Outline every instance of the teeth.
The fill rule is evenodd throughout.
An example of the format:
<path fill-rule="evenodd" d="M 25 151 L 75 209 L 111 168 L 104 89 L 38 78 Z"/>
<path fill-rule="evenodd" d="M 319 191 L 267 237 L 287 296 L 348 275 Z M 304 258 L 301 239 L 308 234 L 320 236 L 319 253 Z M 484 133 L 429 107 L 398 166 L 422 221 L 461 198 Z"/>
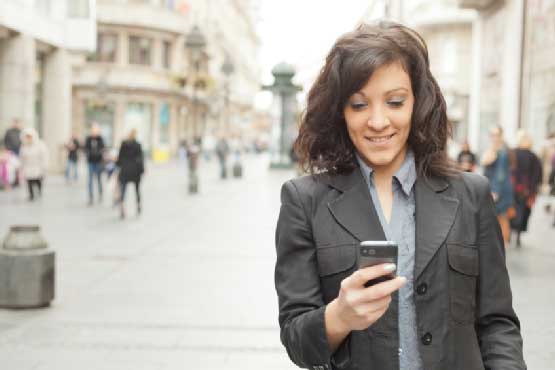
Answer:
<path fill-rule="evenodd" d="M 377 138 L 369 138 L 370 141 L 378 143 L 380 142 L 384 142 L 390 139 L 393 135 L 391 135 L 389 136 Z"/>

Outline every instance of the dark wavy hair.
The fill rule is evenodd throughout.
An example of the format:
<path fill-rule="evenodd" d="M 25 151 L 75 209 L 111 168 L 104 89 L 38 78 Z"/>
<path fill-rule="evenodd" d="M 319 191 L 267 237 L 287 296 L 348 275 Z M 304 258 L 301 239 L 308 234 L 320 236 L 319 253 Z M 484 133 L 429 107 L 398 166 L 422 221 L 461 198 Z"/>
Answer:
<path fill-rule="evenodd" d="M 349 136 L 343 111 L 349 97 L 363 87 L 377 68 L 399 62 L 410 77 L 415 101 L 412 114 L 411 127 L 408 139 L 409 146 L 414 153 L 418 176 L 434 176 L 451 177 L 457 174 L 456 165 L 448 157 L 446 152 L 447 140 L 451 135 L 452 127 L 447 117 L 445 100 L 436 81 L 430 72 L 427 47 L 421 36 L 413 30 L 400 24 L 387 21 L 381 21 L 372 25 L 362 24 L 355 30 L 344 35 L 338 39 L 327 56 L 326 61 L 308 95 L 307 107 L 302 117 L 298 136 L 294 145 L 301 167 L 311 174 L 325 172 L 332 174 L 348 173 L 358 166 L 355 159 L 355 148 Z"/>

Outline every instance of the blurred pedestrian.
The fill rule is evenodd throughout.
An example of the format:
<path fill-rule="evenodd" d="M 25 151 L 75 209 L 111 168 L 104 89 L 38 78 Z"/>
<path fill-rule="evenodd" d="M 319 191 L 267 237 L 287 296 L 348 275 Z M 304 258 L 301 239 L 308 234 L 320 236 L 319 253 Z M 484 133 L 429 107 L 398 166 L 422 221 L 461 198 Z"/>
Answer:
<path fill-rule="evenodd" d="M 16 155 L 5 147 L 4 143 L 0 143 L 0 189 L 5 190 L 10 190 L 14 182 L 19 164 L 19 160 L 18 160 Z"/>
<path fill-rule="evenodd" d="M 513 207 L 514 198 L 513 187 L 511 181 L 511 154 L 503 138 L 503 128 L 498 125 L 491 128 L 489 132 L 490 136 L 490 146 L 483 155 L 481 163 L 484 168 L 484 174 L 489 180 L 498 220 L 500 225 L 506 248 L 510 240 L 510 220 L 514 215 L 514 205 Z"/>
<path fill-rule="evenodd" d="M 18 156 L 19 154 L 22 143 L 21 138 L 21 125 L 19 119 L 14 119 L 12 123 L 12 127 L 7 130 L 4 137 L 4 144 L 7 150 L 11 151 Z"/>
<path fill-rule="evenodd" d="M 216 145 L 216 152 L 218 159 L 220 167 L 220 179 L 227 179 L 227 159 L 229 154 L 230 148 L 227 140 L 223 134 L 219 139 Z"/>
<path fill-rule="evenodd" d="M 477 161 L 476 155 L 470 150 L 470 146 L 468 140 L 465 140 L 462 145 L 459 153 L 457 157 L 457 161 L 462 170 L 466 172 L 474 172 L 476 167 Z"/>
<path fill-rule="evenodd" d="M 91 126 L 91 130 L 90 135 L 86 138 L 84 147 L 88 165 L 88 204 L 92 205 L 94 200 L 93 193 L 93 181 L 96 176 L 98 187 L 98 199 L 100 203 L 102 200 L 102 181 L 103 161 L 105 146 L 104 141 L 101 135 L 99 125 L 94 121 Z"/>
<path fill-rule="evenodd" d="M 201 148 L 198 140 L 194 140 L 187 148 L 187 156 L 189 168 L 188 179 L 189 177 L 188 190 L 190 194 L 195 194 L 198 192 L 199 184 L 198 173 L 198 169 L 199 157 L 201 152 Z"/>
<path fill-rule="evenodd" d="M 24 177 L 27 182 L 29 195 L 29 201 L 33 201 L 35 198 L 35 186 L 37 189 L 38 195 L 42 197 L 43 180 L 47 170 L 49 153 L 47 147 L 38 136 L 37 132 L 32 128 L 27 128 L 22 131 L 22 145 L 20 149 L 20 153 L 21 169 Z"/>
<path fill-rule="evenodd" d="M 120 217 L 125 219 L 125 199 L 126 187 L 128 183 L 133 183 L 135 187 L 137 214 L 140 215 L 142 210 L 141 203 L 140 184 L 141 178 L 144 172 L 144 158 L 141 145 L 137 140 L 137 130 L 132 128 L 127 139 L 123 141 L 120 147 L 117 163 L 119 170 L 118 180 L 120 185 Z"/>
<path fill-rule="evenodd" d="M 527 231 L 528 222 L 531 211 L 536 199 L 537 194 L 542 182 L 542 166 L 539 158 L 531 151 L 532 141 L 527 132 L 522 130 L 517 133 L 518 147 L 514 150 L 515 160 L 515 167 L 512 172 L 512 180 L 514 192 L 514 197 L 515 217 L 510 221 L 511 229 L 516 232 L 516 244 L 519 248 L 521 244 L 520 234 Z"/>
<path fill-rule="evenodd" d="M 12 123 L 12 127 L 7 130 L 4 137 L 4 144 L 7 150 L 11 151 L 16 157 L 19 157 L 20 149 L 22 144 L 21 137 L 21 124 L 19 119 L 15 118 Z M 19 180 L 20 176 L 19 169 L 17 167 L 12 185 L 16 188 L 19 184 Z"/>
<path fill-rule="evenodd" d="M 70 182 L 72 180 L 76 182 L 78 179 L 78 153 L 81 146 L 76 134 L 72 133 L 71 137 L 65 145 L 67 152 L 67 161 L 65 174 L 66 182 Z"/>

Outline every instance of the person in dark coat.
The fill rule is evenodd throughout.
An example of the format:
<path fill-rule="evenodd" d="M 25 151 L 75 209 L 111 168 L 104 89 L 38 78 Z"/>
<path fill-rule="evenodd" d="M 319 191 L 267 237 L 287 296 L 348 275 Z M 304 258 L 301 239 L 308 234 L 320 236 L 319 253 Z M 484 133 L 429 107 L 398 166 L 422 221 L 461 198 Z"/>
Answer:
<path fill-rule="evenodd" d="M 120 148 L 118 158 L 116 163 L 119 170 L 118 180 L 120 185 L 120 215 L 122 219 L 125 218 L 125 210 L 124 205 L 125 193 L 127 184 L 131 182 L 135 185 L 137 208 L 137 213 L 140 214 L 142 209 L 141 207 L 140 184 L 141 178 L 144 172 L 144 158 L 141 145 L 136 139 L 137 133 L 136 129 L 132 129 L 127 140 L 123 141 Z"/>
<path fill-rule="evenodd" d="M 451 128 L 443 95 L 430 70 L 426 44 L 415 31 L 395 22 L 382 21 L 373 25 L 362 24 L 336 41 L 308 95 L 306 113 L 302 119 L 295 145 L 302 167 L 311 174 L 285 182 L 281 191 L 281 206 L 275 234 L 276 251 L 275 282 L 279 308 L 280 338 L 291 360 L 300 367 L 315 370 L 485 370 L 526 370 L 519 321 L 514 311 L 503 242 L 488 181 L 483 175 L 461 171 L 447 155 L 447 141 Z M 358 268 L 357 258 L 361 241 L 396 241 L 398 247 L 397 262 Z M 385 276 L 391 278 L 367 287 L 366 282 Z"/>
<path fill-rule="evenodd" d="M 516 245 L 520 247 L 521 243 L 520 237 L 521 233 L 527 231 L 528 221 L 533 206 L 535 202 L 539 187 L 542 182 L 542 166 L 540 160 L 530 149 L 532 145 L 531 137 L 524 131 L 519 131 L 517 135 L 518 139 L 518 146 L 514 151 L 516 161 L 515 166 L 512 172 L 512 178 L 514 193 L 514 204 L 516 213 L 515 217 L 511 220 L 511 229 L 517 233 Z"/>
<path fill-rule="evenodd" d="M 19 119 L 14 119 L 13 122 L 12 127 L 7 130 L 4 137 L 4 144 L 7 150 L 9 150 L 15 154 L 15 155 L 19 156 L 20 149 L 22 144 L 21 137 L 21 125 Z"/>
<path fill-rule="evenodd" d="M 67 161 L 65 174 L 66 182 L 70 183 L 70 180 L 77 181 L 78 177 L 78 152 L 81 146 L 76 134 L 72 133 L 71 137 L 65 145 L 67 152 Z"/>
<path fill-rule="evenodd" d="M 103 194 L 102 183 L 103 159 L 104 158 L 105 144 L 101 133 L 100 126 L 94 121 L 91 126 L 91 133 L 85 140 L 84 150 L 86 154 L 88 169 L 88 187 L 89 205 L 93 205 L 93 187 L 94 177 L 96 177 L 98 186 L 98 199 L 101 203 Z"/>
<path fill-rule="evenodd" d="M 465 140 L 462 145 L 462 149 L 460 153 L 459 153 L 457 157 L 457 161 L 462 170 L 468 172 L 474 172 L 476 166 L 477 160 L 476 156 L 470 149 L 470 145 L 468 141 L 469 140 Z"/>

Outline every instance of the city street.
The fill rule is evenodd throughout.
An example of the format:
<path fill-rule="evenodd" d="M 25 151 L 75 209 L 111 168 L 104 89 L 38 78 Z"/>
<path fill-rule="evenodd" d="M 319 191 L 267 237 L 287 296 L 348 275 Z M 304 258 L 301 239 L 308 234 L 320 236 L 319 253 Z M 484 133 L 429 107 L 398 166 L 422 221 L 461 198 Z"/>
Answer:
<path fill-rule="evenodd" d="M 4 370 L 54 370 L 227 369 L 295 369 L 280 342 L 277 318 L 277 302 L 273 281 L 275 224 L 279 210 L 279 192 L 281 184 L 294 175 L 293 171 L 268 171 L 268 157 L 251 155 L 245 159 L 244 178 L 220 180 L 216 159 L 201 162 L 199 195 L 187 195 L 187 178 L 184 163 L 148 164 L 143 185 L 143 215 L 135 217 L 134 190 L 130 185 L 127 194 L 127 218 L 121 221 L 117 209 L 111 207 L 110 189 L 106 189 L 103 203 L 88 207 L 84 171 L 78 184 L 67 185 L 61 176 L 51 176 L 47 180 L 43 198 L 34 203 L 26 202 L 26 191 L 0 192 L 0 235 L 2 239 L 12 224 L 40 224 L 43 235 L 56 252 L 56 298 L 51 307 L 37 310 L 0 310 L 0 367 Z M 530 230 L 522 239 L 523 248 L 509 248 L 507 256 L 516 309 L 521 319 L 526 360 L 530 369 L 551 369 L 555 360 L 553 341 L 555 334 L 555 294 L 551 291 L 555 285 L 555 228 L 551 227 L 552 216 L 544 212 L 545 199 L 541 198 L 532 214 Z"/>

